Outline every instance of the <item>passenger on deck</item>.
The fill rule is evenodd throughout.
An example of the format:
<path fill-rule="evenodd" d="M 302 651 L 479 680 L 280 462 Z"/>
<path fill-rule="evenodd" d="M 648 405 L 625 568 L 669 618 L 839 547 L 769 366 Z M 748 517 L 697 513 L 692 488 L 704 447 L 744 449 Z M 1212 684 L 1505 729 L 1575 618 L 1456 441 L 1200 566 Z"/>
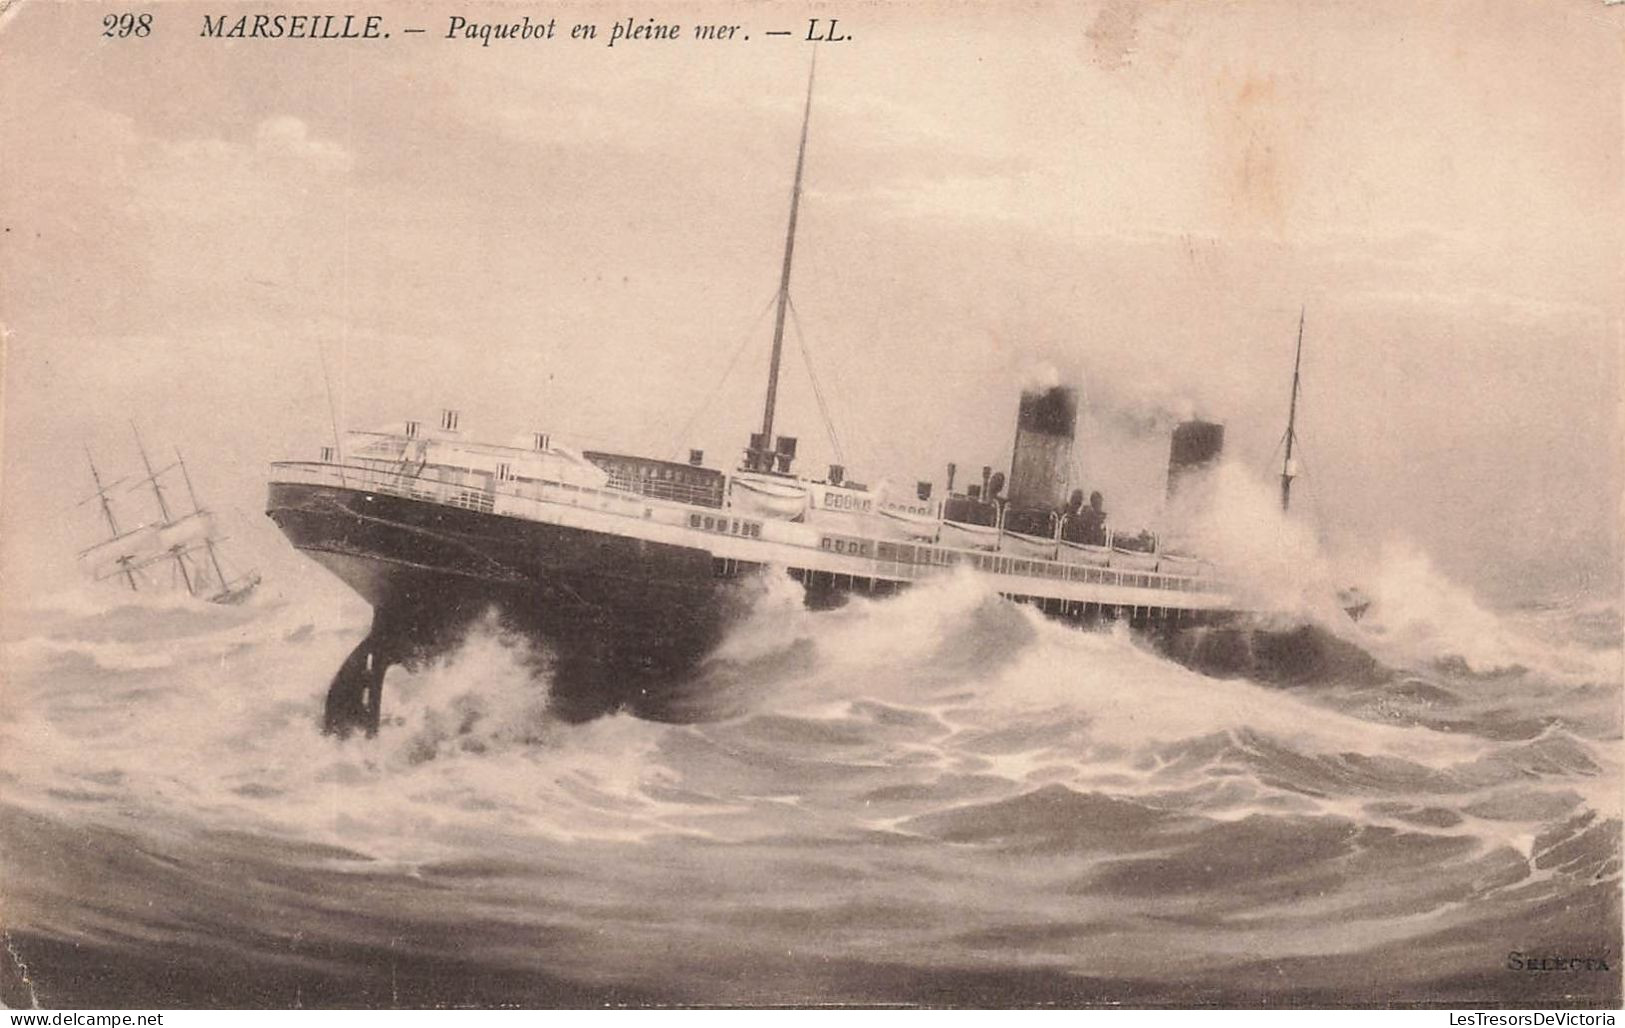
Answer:
<path fill-rule="evenodd" d="M 1086 542 L 1092 545 L 1105 545 L 1107 538 L 1105 527 L 1107 513 L 1103 506 L 1103 494 L 1097 490 L 1090 493 L 1090 506 L 1082 512 L 1086 529 Z"/>
<path fill-rule="evenodd" d="M 1068 521 L 1064 535 L 1067 540 L 1088 545 L 1104 545 L 1106 541 L 1105 523 L 1107 514 L 1103 506 L 1103 496 L 1100 491 L 1091 492 L 1089 506 L 1085 507 L 1081 506 L 1081 490 L 1073 494 L 1073 502 L 1069 507 L 1076 505 L 1078 509 L 1068 515 Z"/>

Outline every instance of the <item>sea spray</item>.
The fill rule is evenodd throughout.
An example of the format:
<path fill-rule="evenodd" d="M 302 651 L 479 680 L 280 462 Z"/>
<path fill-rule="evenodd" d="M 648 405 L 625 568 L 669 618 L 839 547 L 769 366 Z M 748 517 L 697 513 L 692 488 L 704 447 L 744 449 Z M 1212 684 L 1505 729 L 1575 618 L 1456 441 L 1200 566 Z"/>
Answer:
<path fill-rule="evenodd" d="M 572 724 L 549 709 L 558 671 L 546 649 L 483 618 L 451 652 L 387 675 L 388 714 L 376 739 L 321 736 L 320 701 L 333 666 L 366 630 L 366 610 L 273 603 L 244 613 L 114 607 L 111 621 L 59 611 L 6 621 L 9 671 L 0 722 L 0 843 L 8 871 L 8 929 L 41 954 L 58 938 L 111 967 L 156 953 L 177 973 L 217 977 L 221 966 L 310 967 L 349 983 L 410 966 L 422 1001 L 544 1001 L 561 988 L 693 1002 L 759 998 L 756 982 L 808 1000 L 916 1000 L 1014 976 L 1054 996 L 1146 997 L 1170 981 L 1238 999 L 1282 989 L 1275 961 L 1291 961 L 1293 988 L 1345 989 L 1381 974 L 1398 995 L 1423 996 L 1501 959 L 1511 933 L 1526 950 L 1618 946 L 1618 730 L 1599 691 L 1546 677 L 1540 662 L 1498 677 L 1447 662 L 1442 632 L 1384 654 L 1382 676 L 1335 663 L 1290 686 L 1244 677 L 1217 679 L 1181 665 L 1121 626 L 1084 632 L 999 598 L 984 579 L 967 572 L 832 611 L 806 611 L 788 578 L 765 575 L 751 609 L 696 677 L 674 686 L 692 707 L 677 724 L 617 714 Z M 1420 945 L 1439 955 L 1426 969 L 1403 962 Z"/>

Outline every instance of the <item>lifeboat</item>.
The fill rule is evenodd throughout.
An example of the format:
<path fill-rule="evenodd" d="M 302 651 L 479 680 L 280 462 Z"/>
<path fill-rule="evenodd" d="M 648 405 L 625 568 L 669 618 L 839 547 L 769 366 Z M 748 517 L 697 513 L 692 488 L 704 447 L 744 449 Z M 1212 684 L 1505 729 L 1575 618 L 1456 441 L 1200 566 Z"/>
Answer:
<path fill-rule="evenodd" d="M 913 513 L 896 507 L 882 505 L 878 511 L 882 516 L 880 524 L 890 537 L 910 540 L 933 541 L 937 538 L 939 522 L 935 516 Z"/>
<path fill-rule="evenodd" d="M 1060 545 L 1058 559 L 1065 563 L 1105 566 L 1111 562 L 1111 551 L 1106 547 L 1097 545 L 1071 542 L 1063 540 Z"/>
<path fill-rule="evenodd" d="M 1004 552 L 1030 558 L 1053 559 L 1056 548 L 1056 541 L 1052 539 L 1020 533 L 1005 531 L 999 548 Z"/>
<path fill-rule="evenodd" d="M 735 475 L 731 480 L 731 507 L 744 514 L 769 520 L 799 521 L 805 517 L 809 502 L 806 489 L 797 481 L 754 475 Z"/>
<path fill-rule="evenodd" d="M 999 530 L 995 527 L 943 520 L 940 525 L 940 541 L 943 545 L 961 548 L 997 551 L 999 542 Z"/>

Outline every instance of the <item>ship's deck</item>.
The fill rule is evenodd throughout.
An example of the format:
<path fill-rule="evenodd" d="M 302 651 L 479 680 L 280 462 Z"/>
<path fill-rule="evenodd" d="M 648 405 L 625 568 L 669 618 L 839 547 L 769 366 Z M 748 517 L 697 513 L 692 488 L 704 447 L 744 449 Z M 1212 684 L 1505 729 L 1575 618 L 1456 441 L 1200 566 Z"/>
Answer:
<path fill-rule="evenodd" d="M 383 494 L 482 513 L 707 550 L 718 561 L 780 566 L 851 578 L 908 582 L 937 577 L 963 567 L 991 577 L 999 592 L 1139 607 L 1216 610 L 1233 608 L 1229 586 L 1213 574 L 1167 570 L 1153 554 L 1116 552 L 1105 548 L 1075 549 L 1055 540 L 1051 556 L 1032 555 L 1032 538 L 1010 539 L 1023 553 L 963 548 L 926 540 L 898 539 L 873 530 L 881 515 L 821 511 L 810 521 L 787 521 L 747 516 L 729 508 L 700 507 L 614 488 L 600 488 L 539 478 L 503 479 L 485 471 L 440 465 L 420 468 L 394 463 L 343 463 L 294 461 L 274 463 L 270 481 Z"/>

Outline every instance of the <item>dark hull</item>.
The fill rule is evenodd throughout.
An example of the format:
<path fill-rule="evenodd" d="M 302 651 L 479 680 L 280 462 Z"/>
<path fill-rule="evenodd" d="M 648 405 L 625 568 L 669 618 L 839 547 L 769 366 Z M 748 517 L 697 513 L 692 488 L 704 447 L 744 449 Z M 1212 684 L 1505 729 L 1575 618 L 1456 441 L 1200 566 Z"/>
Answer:
<path fill-rule="evenodd" d="M 272 483 L 267 512 L 294 545 L 337 575 L 374 607 L 373 629 L 339 677 L 375 676 L 380 682 L 387 665 L 427 660 L 456 644 L 474 621 L 493 613 L 508 627 L 544 642 L 553 665 L 553 706 L 565 717 L 585 718 L 625 706 L 658 718 L 664 694 L 712 648 L 744 603 L 739 579 L 752 569 L 731 562 L 723 568 L 706 551 L 477 512 L 414 499 L 313 485 Z M 377 721 L 376 696 L 355 712 L 363 722 Z"/>
<path fill-rule="evenodd" d="M 551 673 L 551 702 L 556 714 L 578 721 L 623 708 L 654 719 L 684 717 L 675 693 L 747 607 L 759 564 L 714 557 L 709 550 L 512 517 L 379 492 L 312 484 L 272 482 L 266 511 L 297 548 L 333 572 L 374 607 L 373 627 L 337 674 L 328 695 L 327 729 L 377 731 L 383 679 L 388 666 L 421 662 L 453 648 L 475 621 L 494 614 L 505 626 L 544 643 Z M 1007 594 L 1059 619 L 1084 624 L 1121 618 L 1169 643 L 1191 635 L 1179 629 L 1205 625 L 1198 644 L 1178 656 L 1199 668 L 1218 657 L 1219 672 L 1236 673 L 1255 653 L 1250 641 L 1238 653 L 1223 625 L 1231 617 L 1217 612 L 1085 603 L 1035 595 Z M 811 608 L 840 606 L 850 594 L 887 595 L 909 583 L 789 567 Z"/>

